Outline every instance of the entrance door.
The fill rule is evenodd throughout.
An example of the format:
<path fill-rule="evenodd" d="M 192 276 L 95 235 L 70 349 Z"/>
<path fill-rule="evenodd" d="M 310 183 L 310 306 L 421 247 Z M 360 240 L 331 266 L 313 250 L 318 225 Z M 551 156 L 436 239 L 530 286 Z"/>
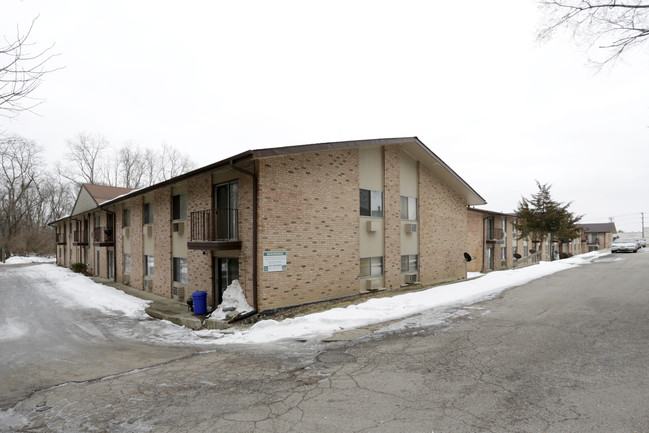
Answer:
<path fill-rule="evenodd" d="M 223 293 L 232 282 L 239 279 L 239 262 L 238 258 L 217 258 L 215 261 L 215 276 L 214 281 L 215 283 L 214 292 L 215 307 L 222 303 L 223 299 Z"/>
<path fill-rule="evenodd" d="M 109 250 L 107 251 L 108 255 L 108 277 L 110 280 L 114 280 L 115 278 L 114 257 L 114 252 L 113 250 Z"/>

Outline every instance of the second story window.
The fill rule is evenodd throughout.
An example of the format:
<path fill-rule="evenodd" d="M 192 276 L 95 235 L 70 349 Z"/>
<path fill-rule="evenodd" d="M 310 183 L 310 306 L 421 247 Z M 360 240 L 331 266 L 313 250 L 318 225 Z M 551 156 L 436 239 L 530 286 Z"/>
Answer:
<path fill-rule="evenodd" d="M 187 213 L 187 207 L 186 194 L 184 193 L 182 194 L 174 195 L 172 199 L 173 200 L 172 219 L 175 220 L 185 220 Z"/>
<path fill-rule="evenodd" d="M 150 202 L 144 204 L 144 224 L 153 224 L 153 204 L 154 203 Z"/>
<path fill-rule="evenodd" d="M 411 197 L 401 196 L 401 220 L 417 221 L 417 198 Z"/>
<path fill-rule="evenodd" d="M 360 215 L 363 216 L 379 217 L 383 217 L 383 192 L 363 189 L 360 189 Z"/>
<path fill-rule="evenodd" d="M 123 227 L 129 227 L 130 225 L 130 208 L 127 208 L 123 210 Z"/>

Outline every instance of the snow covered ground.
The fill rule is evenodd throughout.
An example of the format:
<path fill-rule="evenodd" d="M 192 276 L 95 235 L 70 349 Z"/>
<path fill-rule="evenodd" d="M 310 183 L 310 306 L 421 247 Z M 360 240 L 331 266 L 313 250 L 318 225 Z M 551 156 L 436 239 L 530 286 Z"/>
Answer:
<path fill-rule="evenodd" d="M 48 285 L 42 289 L 43 295 L 50 297 L 63 308 L 92 309 L 103 315 L 114 324 L 114 332 L 122 337 L 160 344 L 192 344 L 209 345 L 266 343 L 284 340 L 316 340 L 328 337 L 338 332 L 390 321 L 397 321 L 384 329 L 391 330 L 438 324 L 450 317 L 449 309 L 469 306 L 477 302 L 494 297 L 508 289 L 560 271 L 588 264 L 597 259 L 603 259 L 609 252 L 594 252 L 554 262 L 543 262 L 537 265 L 519 269 L 494 272 L 484 275 L 471 273 L 468 280 L 415 292 L 388 297 L 370 299 L 362 303 L 283 320 L 264 320 L 246 328 L 232 328 L 228 330 L 210 330 L 192 331 L 165 321 L 151 320 L 144 311 L 148 301 L 133 297 L 113 288 L 95 283 L 88 278 L 52 264 L 19 268 L 20 272 L 33 274 L 34 279 L 48 281 Z M 31 258 L 13 258 L 12 263 L 24 263 L 35 260 Z"/>

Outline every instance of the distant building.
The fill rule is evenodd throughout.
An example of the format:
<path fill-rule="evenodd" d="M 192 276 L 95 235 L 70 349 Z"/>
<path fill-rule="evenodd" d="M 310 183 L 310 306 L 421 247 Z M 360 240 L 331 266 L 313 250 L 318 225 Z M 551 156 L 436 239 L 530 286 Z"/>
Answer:
<path fill-rule="evenodd" d="M 595 223 L 589 224 L 583 223 L 585 224 L 577 224 L 582 228 L 584 236 L 582 240 L 582 253 L 603 249 L 610 248 L 613 240 L 617 233 L 617 231 L 614 223 Z"/>

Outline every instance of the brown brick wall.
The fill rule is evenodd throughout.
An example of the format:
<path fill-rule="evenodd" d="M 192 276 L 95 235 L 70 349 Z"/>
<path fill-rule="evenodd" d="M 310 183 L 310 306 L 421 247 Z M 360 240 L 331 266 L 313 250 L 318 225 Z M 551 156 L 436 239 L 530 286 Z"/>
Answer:
<path fill-rule="evenodd" d="M 384 241 L 384 287 L 389 289 L 394 288 L 399 288 L 401 283 L 401 208 L 400 199 L 401 195 L 400 190 L 400 148 L 398 145 L 384 146 Z"/>
<path fill-rule="evenodd" d="M 467 264 L 467 270 L 470 272 L 482 272 L 484 249 L 483 228 L 483 219 L 486 215 L 483 213 L 471 210 L 467 210 L 467 238 L 466 251 L 473 257 L 477 257 Z"/>
<path fill-rule="evenodd" d="M 115 215 L 115 253 L 116 257 L 115 278 L 116 282 L 123 282 L 124 278 L 123 267 L 124 267 L 123 252 L 124 245 L 123 228 L 123 210 L 124 208 L 123 203 L 119 203 L 114 207 Z"/>
<path fill-rule="evenodd" d="M 456 280 L 465 278 L 465 268 L 463 256 L 466 246 L 467 211 L 465 200 L 445 185 L 432 173 L 420 164 L 419 177 L 420 236 L 420 279 L 422 283 L 429 284 Z"/>
<path fill-rule="evenodd" d="M 307 153 L 271 158 L 260 161 L 259 196 L 260 238 L 260 257 L 263 251 L 287 251 L 287 272 L 263 272 L 263 258 L 259 257 L 259 309 L 263 310 L 347 296 L 358 293 L 359 267 L 359 213 L 358 150 L 338 150 Z"/>
<path fill-rule="evenodd" d="M 171 298 L 172 276 L 172 250 L 171 241 L 172 197 L 170 187 L 155 190 L 153 199 L 154 209 L 154 263 L 155 263 L 153 292 L 158 295 Z"/>
<path fill-rule="evenodd" d="M 242 243 L 239 259 L 239 281 L 248 302 L 251 307 L 254 303 L 253 294 L 253 257 L 255 253 L 253 250 L 253 204 L 254 182 L 252 176 L 245 174 L 241 174 L 239 181 L 239 236 Z M 256 168 L 254 164 L 250 164 L 245 170 L 256 173 Z"/>
<path fill-rule="evenodd" d="M 207 305 L 213 305 L 214 301 L 213 284 L 212 256 L 210 252 L 204 254 L 202 250 L 194 250 L 190 249 L 188 252 L 188 281 L 187 290 L 185 296 L 189 298 L 194 291 L 207 291 Z M 211 174 L 206 174 L 188 179 L 187 184 L 187 209 L 188 217 L 195 211 L 207 210 L 212 208 L 212 181 Z"/>
<path fill-rule="evenodd" d="M 144 272 L 143 265 L 143 254 L 144 250 L 143 243 L 143 196 L 139 196 L 133 198 L 128 201 L 128 206 L 131 210 L 130 219 L 131 264 L 130 282 L 130 286 L 139 289 L 143 289 L 143 276 Z"/>

